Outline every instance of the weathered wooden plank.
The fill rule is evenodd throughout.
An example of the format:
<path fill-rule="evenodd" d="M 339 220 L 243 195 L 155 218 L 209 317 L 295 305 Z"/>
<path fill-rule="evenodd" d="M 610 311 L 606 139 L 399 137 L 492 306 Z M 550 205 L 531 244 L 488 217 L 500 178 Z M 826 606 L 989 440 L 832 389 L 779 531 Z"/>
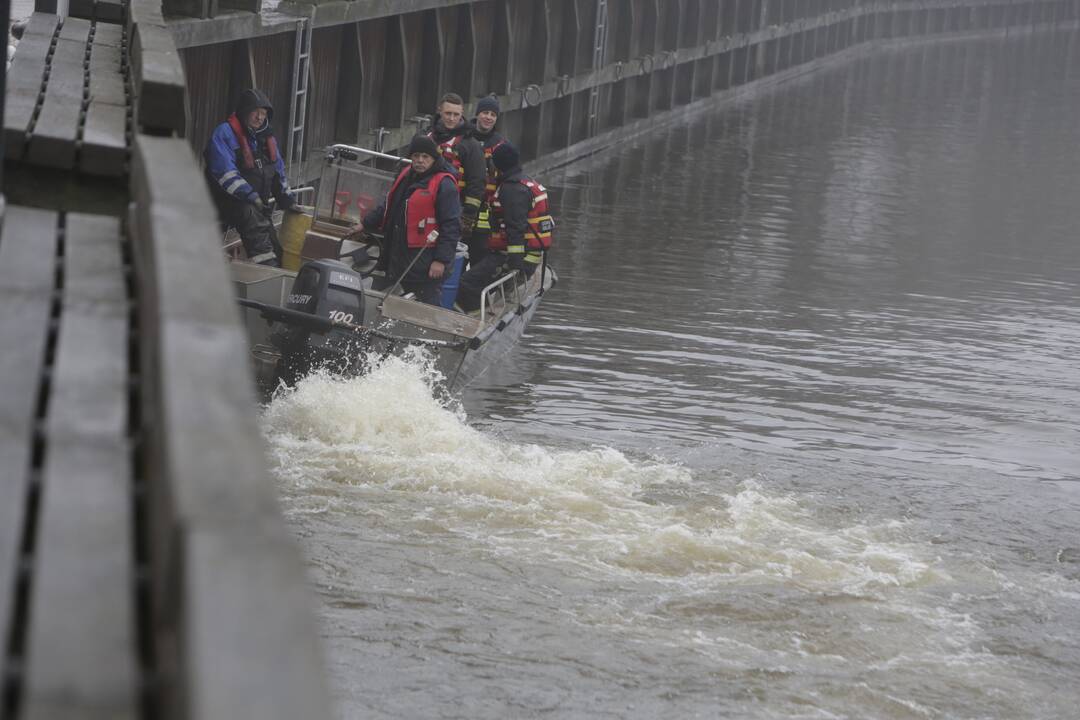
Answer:
<path fill-rule="evenodd" d="M 91 102 L 104 103 L 120 106 L 126 105 L 127 101 L 125 82 L 122 72 L 122 52 L 120 48 L 109 45 L 99 45 L 95 43 L 92 47 L 90 63 L 89 95 Z"/>
<path fill-rule="evenodd" d="M 105 47 L 120 48 L 123 43 L 123 33 L 124 29 L 122 25 L 98 23 L 95 27 L 95 31 L 93 39 L 94 53 L 99 51 L 99 46 Z"/>
<path fill-rule="evenodd" d="M 4 118 L 4 149 L 6 158 L 18 160 L 24 156 L 28 129 L 33 117 L 34 111 L 39 98 L 39 93 L 27 90 L 9 89 L 5 97 Z"/>
<path fill-rule="evenodd" d="M 245 419 L 230 431 L 232 449 L 215 438 L 215 434 L 235 421 L 238 408 L 250 408 L 254 400 L 247 363 L 235 361 L 247 353 L 220 248 L 220 233 L 209 194 L 186 141 L 138 136 L 130 185 L 135 204 L 134 226 L 140 230 L 140 242 L 136 242 L 139 276 L 150 284 L 143 296 L 152 295 L 153 303 L 140 303 L 140 309 L 153 313 L 142 325 L 155 330 L 154 343 L 146 343 L 146 348 L 157 347 L 159 354 L 148 367 L 159 367 L 158 405 L 153 412 L 172 451 L 166 454 L 172 459 L 174 511 L 180 518 L 226 516 L 239 512 L 237 517 L 272 516 L 276 511 L 276 501 L 265 482 L 261 440 L 255 427 Z M 202 387 L 197 400 L 185 388 Z M 221 482 L 222 468 L 229 468 L 229 482 Z"/>
<path fill-rule="evenodd" d="M 59 34 L 59 40 L 67 40 L 81 44 L 85 48 L 92 25 L 91 21 L 86 19 L 69 17 L 65 19 L 64 23 Z"/>
<path fill-rule="evenodd" d="M 128 10 L 128 29 L 129 37 L 133 36 L 134 30 L 133 25 L 148 24 L 161 27 L 165 26 L 163 11 L 166 4 L 159 0 L 130 0 Z"/>
<path fill-rule="evenodd" d="M 24 153 L 27 134 L 35 109 L 40 101 L 44 84 L 44 73 L 47 56 L 51 48 L 52 35 L 24 35 L 18 46 L 6 79 L 7 89 L 4 110 L 4 140 L 6 157 L 19 160 Z M 43 33 L 42 23 L 38 20 L 39 14 L 35 14 L 31 27 L 36 24 Z M 55 29 L 55 15 L 51 27 Z"/>
<path fill-rule="evenodd" d="M 0 391 L 0 461 L 4 476 L 0 486 L 0 637 L 10 638 L 14 595 L 27 497 L 29 490 L 36 409 L 46 350 L 55 273 L 57 216 L 55 212 L 8 206 L 0 223 L 0 301 L 5 309 L 0 316 Z M 6 677 L 6 653 L 0 653 L 0 677 Z"/>
<path fill-rule="evenodd" d="M 44 101 L 31 135 L 27 152 L 27 160 L 34 164 L 65 169 L 74 167 L 77 134 L 83 99 L 85 55 L 90 26 L 89 22 L 76 18 L 70 18 L 65 22 L 51 60 L 49 77 L 45 90 Z"/>
<path fill-rule="evenodd" d="M 176 668 L 178 684 L 165 692 L 183 697 L 192 717 L 326 718 L 329 712 L 301 563 L 281 519 L 273 486 L 267 482 L 262 440 L 252 411 L 254 400 L 246 347 L 221 254 L 221 239 L 206 186 L 185 140 L 139 136 L 135 140 L 131 189 L 135 202 L 131 223 L 140 289 L 142 367 L 154 370 L 142 388 L 143 416 L 155 418 L 145 431 L 144 453 L 154 582 L 152 589 L 156 617 L 175 633 L 160 645 L 176 653 L 159 659 L 159 666 Z"/>
<path fill-rule="evenodd" d="M 185 674 L 186 701 L 192 718 L 222 718 L 259 720 L 324 719 L 330 717 L 327 693 L 320 678 L 320 650 L 306 585 L 295 561 L 295 544 L 284 525 L 270 528 L 197 529 L 188 535 L 185 550 L 188 562 L 183 598 L 188 622 L 182 641 L 189 655 Z"/>
<path fill-rule="evenodd" d="M 128 435 L 127 300 L 119 242 L 120 222 L 113 217 L 68 214 L 66 227 L 65 280 L 60 328 L 46 420 L 46 447 L 35 553 L 34 589 L 30 608 L 23 713 L 26 720 L 48 720 L 63 718 L 118 719 L 137 717 L 138 667 L 134 612 L 134 556 L 132 532 L 132 466 Z"/>
<path fill-rule="evenodd" d="M 23 35 L 23 40 L 34 37 L 46 37 L 51 38 L 54 34 L 60 18 L 54 13 L 34 12 L 31 16 Z"/>
<path fill-rule="evenodd" d="M 118 65 L 110 66 L 104 59 L 97 63 L 92 63 L 90 83 L 90 96 L 91 102 L 125 106 L 127 99 L 125 93 L 123 78 Z"/>
<path fill-rule="evenodd" d="M 185 94 L 186 88 L 181 61 L 170 32 L 165 26 L 147 22 L 136 22 L 133 36 L 131 56 L 136 108 L 136 120 L 141 127 L 159 130 L 172 130 L 183 136 L 187 125 Z"/>
<path fill-rule="evenodd" d="M 92 72 L 100 70 L 107 70 L 119 73 L 121 69 L 122 51 L 120 47 L 104 44 L 93 43 L 90 61 L 90 68 Z"/>
<path fill-rule="evenodd" d="M 126 171 L 127 149 L 127 111 L 126 107 L 93 101 L 88 108 L 85 122 L 79 167 L 86 174 L 118 177 L 123 176 Z"/>

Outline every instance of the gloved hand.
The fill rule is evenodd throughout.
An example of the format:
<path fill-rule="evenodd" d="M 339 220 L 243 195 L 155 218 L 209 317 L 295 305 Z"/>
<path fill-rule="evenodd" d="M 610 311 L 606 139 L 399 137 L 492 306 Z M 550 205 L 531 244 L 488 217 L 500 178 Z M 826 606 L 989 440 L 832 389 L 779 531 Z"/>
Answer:
<path fill-rule="evenodd" d="M 359 223 L 351 228 L 343 237 L 344 240 L 355 241 L 360 242 L 365 236 L 365 229 L 363 223 Z"/>
<path fill-rule="evenodd" d="M 253 203 L 256 209 L 265 217 L 269 218 L 272 214 L 272 208 L 264 202 L 260 197 L 256 197 Z"/>
<path fill-rule="evenodd" d="M 506 267 L 510 270 L 523 271 L 525 267 L 525 261 L 524 254 L 520 253 L 508 253 L 507 256 Z"/>
<path fill-rule="evenodd" d="M 299 212 L 295 199 L 287 193 L 286 193 L 277 198 L 277 206 L 285 212 Z"/>

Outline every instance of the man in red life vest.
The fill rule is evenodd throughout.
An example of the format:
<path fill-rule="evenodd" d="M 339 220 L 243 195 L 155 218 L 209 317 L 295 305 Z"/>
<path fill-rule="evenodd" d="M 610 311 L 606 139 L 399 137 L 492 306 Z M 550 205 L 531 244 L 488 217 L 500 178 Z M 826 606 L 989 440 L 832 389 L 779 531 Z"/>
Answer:
<path fill-rule="evenodd" d="M 428 136 L 435 142 L 441 155 L 451 167 L 458 185 L 462 207 L 461 227 L 463 240 L 468 241 L 476 224 L 477 218 L 484 198 L 486 171 L 483 151 L 479 142 L 471 136 L 470 127 L 463 117 L 464 107 L 462 98 L 454 93 L 447 93 L 441 99 L 437 109 L 438 115 L 434 126 Z"/>
<path fill-rule="evenodd" d="M 454 262 L 460 231 L 461 208 L 457 183 L 449 165 L 441 158 L 433 139 L 417 134 L 412 140 L 408 149 L 411 164 L 399 173 L 382 204 L 365 215 L 358 231 L 365 229 L 378 230 L 384 234 L 383 253 L 385 257 L 386 288 L 396 284 L 400 278 L 404 293 L 414 293 L 418 301 L 439 306 L 446 268 Z"/>
<path fill-rule="evenodd" d="M 495 168 L 491 158 L 494 150 L 507 141 L 496 129 L 500 108 L 497 98 L 493 96 L 486 96 L 479 100 L 476 107 L 476 117 L 470 122 L 471 134 L 481 144 L 486 166 L 485 192 L 483 201 L 472 236 L 468 241 L 469 262 L 473 266 L 477 265 L 488 252 L 487 247 L 492 228 L 491 223 L 491 210 L 497 185 Z"/>
<path fill-rule="evenodd" d="M 492 232 L 489 242 L 489 253 L 461 277 L 457 303 L 465 312 L 479 308 L 482 289 L 508 272 L 517 271 L 530 278 L 544 258 L 543 254 L 551 245 L 554 223 L 550 212 L 546 189 L 523 173 L 517 148 L 506 141 L 491 154 L 497 173 L 497 186 L 492 208 Z"/>
<path fill-rule="evenodd" d="M 270 265 L 280 265 L 281 250 L 271 218 L 271 198 L 276 199 L 279 208 L 290 211 L 296 203 L 289 194 L 283 158 L 272 130 L 273 107 L 268 97 L 258 89 L 248 89 L 242 93 L 234 113 L 214 130 L 205 150 L 206 176 L 222 222 L 238 230 L 248 257 L 253 262 Z"/>

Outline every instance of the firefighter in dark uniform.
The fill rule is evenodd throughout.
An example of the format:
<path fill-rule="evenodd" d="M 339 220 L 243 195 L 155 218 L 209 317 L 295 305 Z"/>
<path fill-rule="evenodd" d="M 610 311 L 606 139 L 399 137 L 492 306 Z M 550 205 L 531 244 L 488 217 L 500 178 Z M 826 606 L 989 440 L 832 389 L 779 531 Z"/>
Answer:
<path fill-rule="evenodd" d="M 464 107 L 462 98 L 454 93 L 448 93 L 441 98 L 437 109 L 438 117 L 432 130 L 428 135 L 436 144 L 443 159 L 447 161 L 455 175 L 458 184 L 462 209 L 461 220 L 461 238 L 468 241 L 475 227 L 484 196 L 486 169 L 481 144 L 471 136 L 470 127 L 463 117 Z"/>
<path fill-rule="evenodd" d="M 476 108 L 476 116 L 470 123 L 472 136 L 480 142 L 484 156 L 486 168 L 486 176 L 484 200 L 479 212 L 476 226 L 468 243 L 468 248 L 470 264 L 474 266 L 480 262 L 487 253 L 487 245 L 492 230 L 490 216 L 496 188 L 496 172 L 491 158 L 494 150 L 507 141 L 496 129 L 500 108 L 497 98 L 492 95 L 479 99 Z"/>
<path fill-rule="evenodd" d="M 271 198 L 284 210 L 291 210 L 296 203 L 289 193 L 284 162 L 272 130 L 273 108 L 269 98 L 258 89 L 247 89 L 241 95 L 234 113 L 214 130 L 204 152 L 207 179 L 222 222 L 238 230 L 247 256 L 252 262 L 280 266 L 281 250 L 271 218 Z"/>
<path fill-rule="evenodd" d="M 497 174 L 497 185 L 492 208 L 492 232 L 488 246 L 488 254 L 478 263 L 470 268 L 461 279 L 457 302 L 464 311 L 479 309 L 482 289 L 510 271 L 518 271 L 527 278 L 532 276 L 542 261 L 544 252 L 551 246 L 554 223 L 550 212 L 546 189 L 522 172 L 518 150 L 508 142 L 499 146 L 491 155 Z"/>
<path fill-rule="evenodd" d="M 386 262 L 386 288 L 401 280 L 401 288 L 406 294 L 413 293 L 418 301 L 439 306 L 446 270 L 454 261 L 460 234 L 461 206 L 456 178 L 448 164 L 441 158 L 434 142 L 428 137 L 417 135 L 412 139 L 408 151 L 412 163 L 398 174 L 383 203 L 365 215 L 358 232 L 364 229 L 379 230 L 384 234 L 383 254 Z"/>

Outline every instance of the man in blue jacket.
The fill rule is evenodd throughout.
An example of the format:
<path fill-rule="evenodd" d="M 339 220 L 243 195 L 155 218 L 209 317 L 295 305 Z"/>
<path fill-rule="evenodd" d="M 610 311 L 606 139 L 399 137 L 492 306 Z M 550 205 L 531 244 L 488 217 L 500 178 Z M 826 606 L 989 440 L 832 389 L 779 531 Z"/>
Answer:
<path fill-rule="evenodd" d="M 276 200 L 279 208 L 290 211 L 296 203 L 289 194 L 284 162 L 272 129 L 273 107 L 268 97 L 258 89 L 247 89 L 242 93 L 234 113 L 214 130 L 205 150 L 206 174 L 221 219 L 225 225 L 235 227 L 240 234 L 246 254 L 253 263 L 280 266 L 281 249 L 271 218 L 271 199 Z"/>

